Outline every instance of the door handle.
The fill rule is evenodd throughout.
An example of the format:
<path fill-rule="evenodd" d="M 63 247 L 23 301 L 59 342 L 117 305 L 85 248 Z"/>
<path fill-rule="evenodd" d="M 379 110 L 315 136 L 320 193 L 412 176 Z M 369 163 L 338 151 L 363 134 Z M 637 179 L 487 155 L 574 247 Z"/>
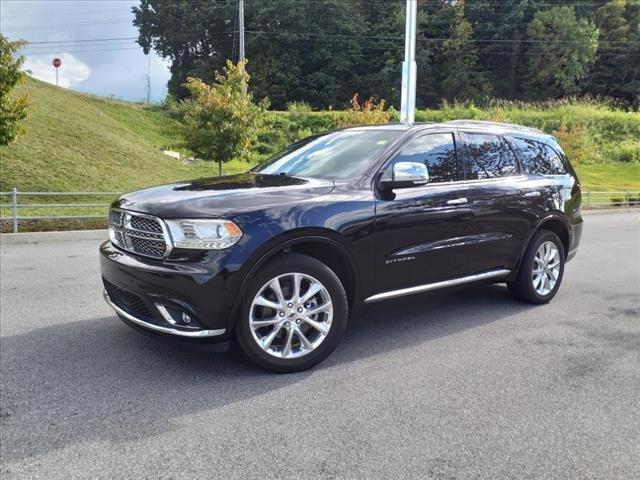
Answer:
<path fill-rule="evenodd" d="M 459 205 L 468 203 L 468 201 L 466 197 L 460 197 L 462 198 L 453 199 L 446 201 L 447 205 Z"/>

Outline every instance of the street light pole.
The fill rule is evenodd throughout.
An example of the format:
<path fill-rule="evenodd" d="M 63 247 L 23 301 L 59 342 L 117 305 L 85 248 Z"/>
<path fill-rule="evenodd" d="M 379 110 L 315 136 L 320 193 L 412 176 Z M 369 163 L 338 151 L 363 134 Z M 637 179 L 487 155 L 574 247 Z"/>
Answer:
<path fill-rule="evenodd" d="M 244 0 L 239 0 L 239 58 L 240 62 L 245 61 L 245 35 L 244 12 Z"/>
<path fill-rule="evenodd" d="M 417 76 L 417 65 L 415 59 L 416 44 L 417 24 L 417 0 L 407 0 L 406 15 L 405 50 L 405 58 L 402 67 L 401 111 L 400 119 L 401 123 L 413 124 L 415 120 L 416 86 Z"/>
<path fill-rule="evenodd" d="M 245 51 L 245 34 L 244 11 L 244 0 L 239 0 L 238 10 L 239 14 L 239 62 L 242 66 L 243 71 L 244 73 Z M 247 87 L 246 82 L 243 86 L 243 95 L 246 96 L 247 92 Z"/>

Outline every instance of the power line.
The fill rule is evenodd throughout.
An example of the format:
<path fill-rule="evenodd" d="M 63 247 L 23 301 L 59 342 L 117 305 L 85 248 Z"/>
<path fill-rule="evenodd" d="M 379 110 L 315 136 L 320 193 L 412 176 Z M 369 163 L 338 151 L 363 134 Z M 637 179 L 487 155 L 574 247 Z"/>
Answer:
<path fill-rule="evenodd" d="M 125 47 L 121 48 L 94 49 L 82 50 L 60 50 L 40 52 L 26 52 L 22 55 L 30 56 L 51 55 L 58 54 L 62 54 L 71 53 L 69 54 L 78 53 L 108 52 L 128 50 L 136 50 L 141 51 L 141 47 Z"/>
<path fill-rule="evenodd" d="M 45 14 L 39 14 L 21 15 L 15 16 L 5 17 L 5 20 L 10 20 L 20 18 L 30 18 L 43 17 L 62 16 L 66 16 L 83 15 L 92 14 L 105 13 L 122 12 L 122 9 L 113 9 L 109 10 L 96 10 L 92 11 L 72 12 L 53 12 Z"/>
<path fill-rule="evenodd" d="M 56 41 L 47 41 L 29 42 L 28 41 L 29 45 L 50 44 L 70 44 L 77 43 L 100 42 L 122 41 L 125 40 L 135 40 L 139 37 L 117 37 L 115 38 L 89 39 L 66 40 Z"/>
<path fill-rule="evenodd" d="M 6 28 L 5 31 L 31 31 L 46 30 L 60 28 L 65 28 L 86 26 L 90 26 L 107 24 L 128 23 L 132 21 L 132 18 L 125 19 L 114 19 L 102 21 L 91 22 L 87 22 L 72 24 L 58 25 L 38 27 L 28 27 L 24 28 L 20 27 L 12 28 Z"/>

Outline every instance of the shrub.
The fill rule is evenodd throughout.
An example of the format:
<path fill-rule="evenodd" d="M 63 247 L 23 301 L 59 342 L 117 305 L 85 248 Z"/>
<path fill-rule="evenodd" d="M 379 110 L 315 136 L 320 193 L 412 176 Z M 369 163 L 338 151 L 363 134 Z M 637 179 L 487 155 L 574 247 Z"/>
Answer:
<path fill-rule="evenodd" d="M 214 160 L 219 161 L 220 175 L 222 171 L 222 163 L 233 159 L 252 160 L 255 154 L 254 148 L 266 124 L 266 110 L 269 102 L 265 100 L 255 104 L 247 90 L 249 78 L 243 62 L 236 65 L 229 61 L 222 73 L 216 73 L 215 83 L 209 85 L 196 78 L 188 78 L 185 85 L 192 98 L 182 103 L 185 110 L 183 131 L 187 146 L 200 158 L 207 161 Z"/>
<path fill-rule="evenodd" d="M 20 134 L 24 132 L 24 128 L 21 122 L 26 118 L 30 99 L 28 95 L 24 94 L 14 96 L 13 92 L 16 86 L 25 80 L 25 75 L 22 71 L 24 56 L 15 57 L 15 53 L 26 44 L 22 41 L 10 41 L 4 36 L 0 34 L 0 146 L 6 146 Z"/>
<path fill-rule="evenodd" d="M 553 134 L 559 142 L 572 164 L 577 165 L 591 163 L 598 160 L 597 151 L 588 136 L 586 128 L 580 125 L 576 125 L 570 127 L 563 121 L 558 129 Z"/>
<path fill-rule="evenodd" d="M 313 111 L 312 106 L 307 103 L 302 101 L 300 102 L 294 102 L 287 103 L 287 111 L 293 115 L 301 113 L 308 113 Z"/>
<path fill-rule="evenodd" d="M 634 163 L 640 164 L 640 143 L 627 140 L 611 146 L 611 161 Z"/>
<path fill-rule="evenodd" d="M 389 110 L 385 111 L 385 100 L 381 100 L 376 103 L 374 99 L 370 98 L 361 103 L 359 99 L 359 94 L 355 93 L 350 102 L 351 106 L 350 110 L 340 112 L 336 112 L 335 121 L 335 126 L 339 128 L 358 125 L 385 124 L 391 122 L 393 115 L 393 110 Z"/>

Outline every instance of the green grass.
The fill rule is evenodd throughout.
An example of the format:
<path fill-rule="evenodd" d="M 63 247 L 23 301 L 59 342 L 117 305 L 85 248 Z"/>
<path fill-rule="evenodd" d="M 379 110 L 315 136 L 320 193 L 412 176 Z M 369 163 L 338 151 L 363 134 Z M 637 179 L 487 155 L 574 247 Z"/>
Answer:
<path fill-rule="evenodd" d="M 640 164 L 618 163 L 612 163 L 608 164 L 601 164 L 581 165 L 575 166 L 581 183 L 584 189 L 595 191 L 636 191 L 640 190 Z"/>
<path fill-rule="evenodd" d="M 217 165 L 200 162 L 189 165 L 162 154 L 162 150 L 181 150 L 180 139 L 176 136 L 178 123 L 157 111 L 135 104 L 105 99 L 58 88 L 30 78 L 21 88 L 29 92 L 33 100 L 25 126 L 27 131 L 8 147 L 0 147 L 0 189 L 6 191 L 15 187 L 23 191 L 127 191 L 150 185 L 217 174 Z M 236 163 L 227 172 L 247 167 Z"/>

